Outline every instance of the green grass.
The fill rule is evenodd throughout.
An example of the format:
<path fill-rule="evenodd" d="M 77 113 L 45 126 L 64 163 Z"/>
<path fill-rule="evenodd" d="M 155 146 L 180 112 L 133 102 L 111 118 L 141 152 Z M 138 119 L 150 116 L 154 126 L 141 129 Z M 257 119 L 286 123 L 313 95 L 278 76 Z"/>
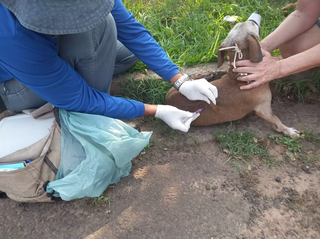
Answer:
<path fill-rule="evenodd" d="M 305 102 L 311 100 L 312 100 L 312 96 L 320 97 L 320 69 L 315 76 L 312 77 L 304 79 L 296 80 L 293 75 L 292 80 L 286 81 L 285 82 L 281 80 L 275 80 L 276 84 L 276 91 L 282 95 L 287 98 L 288 97 L 294 96 L 297 101 L 300 102 Z"/>
<path fill-rule="evenodd" d="M 265 37 L 275 29 L 294 8 L 287 9 L 283 11 L 279 8 L 291 2 L 290 0 L 282 1 L 249 1 L 247 0 L 235 1 L 228 0 L 224 1 L 200 0 L 123 0 L 125 7 L 135 15 L 136 19 L 148 29 L 156 40 L 164 49 L 172 60 L 179 66 L 183 66 L 201 63 L 211 62 L 217 60 L 217 48 L 232 28 L 236 23 L 225 22 L 223 19 L 226 15 L 232 15 L 239 16 L 239 21 L 245 21 L 253 11 L 258 11 L 262 17 L 261 28 L 261 39 Z M 137 67 L 139 71 L 145 67 L 141 62 Z"/>
<path fill-rule="evenodd" d="M 111 203 L 111 202 L 115 201 L 112 198 L 104 196 L 105 195 L 101 195 L 101 196 L 93 198 L 92 204 L 93 204 L 100 207 L 101 206 L 108 206 L 110 209 Z"/>
<path fill-rule="evenodd" d="M 250 132 L 234 130 L 229 130 L 217 132 L 215 135 L 216 139 L 220 144 L 220 148 L 221 148 L 230 155 L 228 160 L 232 159 L 232 165 L 235 167 L 240 168 L 238 162 L 245 164 L 248 168 L 249 172 L 251 168 L 249 160 L 255 157 L 259 158 L 269 166 L 279 166 L 274 160 L 273 156 L 269 155 L 266 149 L 259 143 L 257 138 L 256 138 L 254 133 Z"/>
<path fill-rule="evenodd" d="M 173 85 L 168 82 L 163 80 L 155 79 L 144 79 L 140 81 L 138 81 L 131 79 L 129 79 L 124 82 L 126 83 L 121 84 L 121 88 L 125 97 L 129 99 L 132 99 L 140 101 L 145 103 L 152 104 L 165 104 L 165 96 L 168 91 L 172 86 Z"/>
<path fill-rule="evenodd" d="M 284 136 L 278 137 L 274 135 L 270 135 L 269 138 L 270 139 L 274 140 L 277 144 L 281 144 L 287 147 L 289 151 L 294 152 L 301 152 L 302 148 L 302 146 L 300 144 L 300 138 L 293 138 L 293 139 L 286 135 Z"/>

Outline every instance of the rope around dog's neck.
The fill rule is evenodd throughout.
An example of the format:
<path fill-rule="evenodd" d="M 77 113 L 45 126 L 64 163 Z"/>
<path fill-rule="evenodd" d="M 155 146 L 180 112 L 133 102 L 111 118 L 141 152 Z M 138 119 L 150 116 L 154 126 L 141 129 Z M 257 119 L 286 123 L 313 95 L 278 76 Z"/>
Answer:
<path fill-rule="evenodd" d="M 234 49 L 235 53 L 233 64 L 233 67 L 236 68 L 235 61 L 236 63 L 237 54 L 238 56 L 239 57 L 237 58 L 242 59 L 243 55 L 242 51 L 241 50 L 236 43 L 235 46 L 226 47 L 224 48 L 220 48 L 219 51 L 224 50 L 230 49 Z"/>

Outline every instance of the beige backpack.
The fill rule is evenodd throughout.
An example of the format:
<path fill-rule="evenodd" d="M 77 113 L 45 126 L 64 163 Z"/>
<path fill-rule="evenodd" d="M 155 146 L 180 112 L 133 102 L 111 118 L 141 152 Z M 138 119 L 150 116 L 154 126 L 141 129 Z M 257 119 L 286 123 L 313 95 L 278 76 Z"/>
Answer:
<path fill-rule="evenodd" d="M 11 171 L 0 171 L 0 197 L 8 197 L 15 201 L 24 202 L 49 202 L 54 200 L 57 198 L 52 197 L 52 194 L 47 194 L 46 190 L 46 186 L 50 181 L 54 181 L 60 162 L 60 140 L 61 132 L 57 121 L 54 121 L 49 134 L 37 142 L 26 148 L 17 151 L 13 153 L 0 158 L 0 165 L 19 163 L 24 163 L 26 167 Z M 25 162 L 31 159 L 29 163 Z"/>

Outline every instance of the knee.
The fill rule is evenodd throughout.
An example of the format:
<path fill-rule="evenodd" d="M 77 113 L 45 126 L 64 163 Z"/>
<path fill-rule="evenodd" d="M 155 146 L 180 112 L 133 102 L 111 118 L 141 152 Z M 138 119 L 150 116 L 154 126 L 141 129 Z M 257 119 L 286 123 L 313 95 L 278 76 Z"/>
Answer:
<path fill-rule="evenodd" d="M 139 60 L 134 54 L 132 54 L 128 56 L 122 59 L 121 59 L 119 63 L 126 65 L 131 66 L 135 65 Z"/>
<path fill-rule="evenodd" d="M 299 53 L 303 51 L 301 44 L 300 44 L 296 42 L 287 42 L 279 47 L 280 53 L 283 58 L 287 58 L 291 56 Z"/>

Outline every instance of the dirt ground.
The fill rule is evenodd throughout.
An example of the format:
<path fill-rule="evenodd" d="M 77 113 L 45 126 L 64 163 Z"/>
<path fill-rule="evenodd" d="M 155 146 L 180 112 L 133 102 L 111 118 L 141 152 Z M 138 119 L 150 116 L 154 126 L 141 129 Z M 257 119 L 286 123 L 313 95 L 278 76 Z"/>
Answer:
<path fill-rule="evenodd" d="M 219 143 L 214 140 L 214 133 L 229 126 L 229 123 L 207 127 L 192 127 L 187 134 L 175 132 L 156 122 L 142 122 L 137 120 L 142 130 L 153 131 L 152 146 L 134 160 L 131 174 L 105 191 L 104 196 L 114 199 L 109 205 L 95 205 L 92 198 L 88 198 L 67 202 L 32 204 L 19 203 L 6 199 L 0 200 L 0 238 L 6 239 L 15 238 L 66 238 L 70 239 L 77 238 L 95 239 L 156 238 L 175 239 L 182 238 L 213 239 L 232 238 L 236 239 L 267 238 L 320 238 L 320 142 L 309 142 L 304 139 L 301 143 L 303 147 L 301 156 L 312 157 L 312 162 L 295 159 L 289 159 L 285 156 L 286 148 L 269 140 L 268 135 L 282 136 L 273 130 L 269 124 L 255 115 L 251 115 L 243 119 L 232 123 L 234 130 L 243 130 L 254 132 L 257 138 L 268 145 L 268 151 L 280 165 L 279 167 L 269 167 L 257 158 L 250 161 L 251 171 L 247 170 L 245 165 L 240 165 L 241 170 L 231 164 L 226 153 L 219 147 Z M 292 101 L 276 99 L 273 103 L 274 112 L 284 124 L 302 131 L 311 129 L 314 135 L 320 136 L 320 102 L 312 104 L 293 103 Z"/>

